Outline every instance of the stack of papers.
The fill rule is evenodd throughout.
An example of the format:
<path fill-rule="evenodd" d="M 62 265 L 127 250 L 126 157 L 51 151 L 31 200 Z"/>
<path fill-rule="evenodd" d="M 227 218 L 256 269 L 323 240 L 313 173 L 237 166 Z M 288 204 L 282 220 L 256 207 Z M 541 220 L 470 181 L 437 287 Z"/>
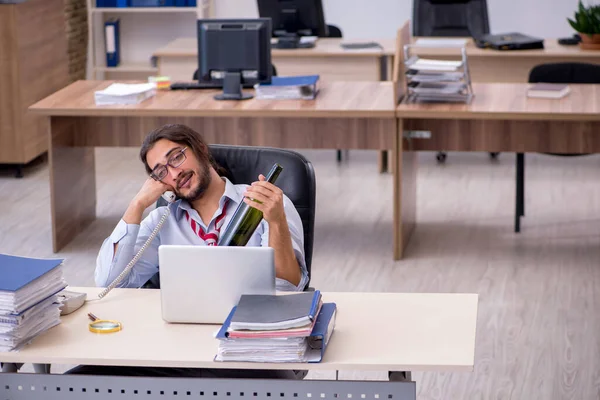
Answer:
<path fill-rule="evenodd" d="M 464 47 L 467 43 L 467 39 L 461 38 L 420 38 L 415 41 L 416 46 L 426 47 L 447 48 L 460 47 Z"/>
<path fill-rule="evenodd" d="M 67 286 L 62 273 L 62 260 L 58 259 L 44 260 L 4 255 L 0 254 L 0 352 L 17 350 L 31 341 L 40 334 L 60 323 L 60 305 L 56 294 Z"/>
<path fill-rule="evenodd" d="M 422 71 L 450 72 L 454 72 L 463 65 L 462 61 L 444 60 L 435 60 L 418 58 L 418 59 L 408 62 L 408 66 L 411 70 Z"/>
<path fill-rule="evenodd" d="M 259 295 L 243 295 L 238 305 L 232 311 L 217 335 L 220 342 L 215 361 L 260 362 L 319 362 L 322 358 L 335 324 L 336 305 L 332 303 L 323 303 L 319 291 L 277 296 Z"/>
<path fill-rule="evenodd" d="M 256 99 L 285 99 L 308 100 L 316 99 L 315 98 L 319 90 L 318 86 L 319 76 L 317 75 L 311 75 L 309 76 L 273 77 L 270 84 L 261 84 L 255 85 L 256 95 Z"/>
<path fill-rule="evenodd" d="M 131 105 L 140 103 L 156 94 L 156 84 L 154 83 L 133 84 L 113 83 L 105 89 L 100 91 L 95 91 L 95 105 Z"/>
<path fill-rule="evenodd" d="M 416 57 L 411 57 L 406 63 L 407 69 L 406 76 L 408 81 L 407 88 L 410 100 L 429 102 L 467 102 L 471 98 L 469 79 L 461 68 L 465 66 L 463 60 L 442 60 L 424 59 Z"/>

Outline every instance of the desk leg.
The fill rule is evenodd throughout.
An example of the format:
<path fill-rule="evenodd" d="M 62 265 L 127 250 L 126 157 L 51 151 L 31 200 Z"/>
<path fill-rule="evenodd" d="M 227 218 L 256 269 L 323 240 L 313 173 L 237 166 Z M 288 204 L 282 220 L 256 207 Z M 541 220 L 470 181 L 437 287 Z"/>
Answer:
<path fill-rule="evenodd" d="M 389 161 L 388 158 L 388 151 L 386 150 L 381 150 L 383 151 L 379 151 L 378 162 L 378 169 L 379 173 L 383 173 L 388 172 Z"/>
<path fill-rule="evenodd" d="M 9 363 L 2 363 L 1 366 L 1 372 L 4 373 L 17 373 L 20 368 L 23 364 Z"/>
<path fill-rule="evenodd" d="M 388 374 L 388 378 L 390 382 L 411 382 L 412 380 L 412 375 L 410 371 L 389 371 Z"/>
<path fill-rule="evenodd" d="M 394 206 L 393 227 L 394 225 L 393 239 L 394 247 L 393 252 L 394 260 L 398 260 L 402 259 L 404 250 L 408 243 L 416 224 L 416 189 L 417 167 L 417 154 L 412 149 L 411 142 L 403 137 L 403 120 L 399 119 L 398 122 L 396 135 L 394 137 L 394 142 L 392 159 L 393 167 L 393 198 Z"/>
<path fill-rule="evenodd" d="M 57 252 L 70 242 L 75 236 L 86 228 L 96 217 L 96 196 L 94 147 L 77 147 L 76 135 L 81 134 L 77 130 L 79 118 L 61 117 L 51 117 L 51 127 L 49 149 L 50 183 L 51 213 L 52 219 L 53 251 Z"/>
<path fill-rule="evenodd" d="M 379 58 L 380 66 L 380 81 L 385 81 L 390 80 L 389 65 L 390 57 L 385 55 Z M 384 173 L 389 171 L 389 154 L 387 150 L 382 150 L 384 151 L 379 151 L 378 160 L 378 167 L 379 173 Z"/>

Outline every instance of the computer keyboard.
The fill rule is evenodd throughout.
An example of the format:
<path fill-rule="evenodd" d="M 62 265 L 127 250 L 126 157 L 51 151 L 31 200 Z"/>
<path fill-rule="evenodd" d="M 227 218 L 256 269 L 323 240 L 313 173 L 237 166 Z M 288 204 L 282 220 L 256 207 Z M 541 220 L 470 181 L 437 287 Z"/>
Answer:
<path fill-rule="evenodd" d="M 194 81 L 196 82 L 176 82 L 171 84 L 170 87 L 171 90 L 190 90 L 218 88 L 219 86 L 213 83 L 200 82 Z"/>
<path fill-rule="evenodd" d="M 378 48 L 383 49 L 383 48 L 380 43 L 374 42 L 364 42 L 360 43 L 341 43 L 340 46 L 345 49 L 353 50 L 358 49 L 365 49 Z"/>

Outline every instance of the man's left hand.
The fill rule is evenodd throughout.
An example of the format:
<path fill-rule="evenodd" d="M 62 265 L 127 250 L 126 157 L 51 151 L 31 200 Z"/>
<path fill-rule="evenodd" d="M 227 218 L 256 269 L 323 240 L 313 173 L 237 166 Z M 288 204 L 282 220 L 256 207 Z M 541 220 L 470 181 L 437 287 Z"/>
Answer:
<path fill-rule="evenodd" d="M 270 224 L 276 224 L 285 221 L 285 215 L 283 197 L 283 191 L 276 186 L 266 181 L 265 176 L 261 174 L 259 177 L 259 181 L 253 182 L 244 195 L 244 202 L 252 207 L 257 209 L 263 212 L 264 219 Z"/>

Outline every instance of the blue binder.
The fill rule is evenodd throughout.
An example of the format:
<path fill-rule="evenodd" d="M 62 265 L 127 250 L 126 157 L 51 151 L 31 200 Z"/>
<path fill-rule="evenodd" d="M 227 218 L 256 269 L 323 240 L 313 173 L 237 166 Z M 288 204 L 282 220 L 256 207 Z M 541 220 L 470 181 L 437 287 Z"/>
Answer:
<path fill-rule="evenodd" d="M 336 303 L 323 303 L 312 331 L 308 338 L 309 348 L 306 354 L 307 363 L 318 363 L 322 361 L 327 347 L 334 331 L 337 309 Z M 220 340 L 228 340 L 228 336 L 227 332 L 232 318 L 235 312 L 236 306 L 232 310 L 219 331 L 216 338 Z M 252 339 L 236 339 L 239 340 L 254 340 Z"/>
<path fill-rule="evenodd" d="M 187 6 L 187 4 L 186 0 L 175 0 L 175 6 L 178 7 L 183 7 Z"/>
<path fill-rule="evenodd" d="M 107 67 L 117 67 L 120 62 L 120 49 L 119 30 L 120 20 L 117 18 L 113 18 L 105 21 L 105 41 L 106 59 L 106 63 Z"/>
<path fill-rule="evenodd" d="M 61 259 L 39 259 L 22 257 L 0 254 L 0 291 L 15 292 L 59 266 L 64 261 Z"/>
<path fill-rule="evenodd" d="M 187 4 L 187 6 L 192 7 L 196 7 L 197 3 L 197 1 L 195 0 L 186 0 Z"/>

